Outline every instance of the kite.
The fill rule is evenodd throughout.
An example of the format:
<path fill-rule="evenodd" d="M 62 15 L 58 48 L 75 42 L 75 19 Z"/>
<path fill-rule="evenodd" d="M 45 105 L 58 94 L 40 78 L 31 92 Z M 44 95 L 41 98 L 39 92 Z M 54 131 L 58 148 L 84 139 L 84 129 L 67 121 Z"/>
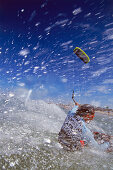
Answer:
<path fill-rule="evenodd" d="M 78 47 L 77 46 L 74 50 L 74 52 L 83 62 L 87 64 L 90 60 L 90 59 L 86 53 Z"/>

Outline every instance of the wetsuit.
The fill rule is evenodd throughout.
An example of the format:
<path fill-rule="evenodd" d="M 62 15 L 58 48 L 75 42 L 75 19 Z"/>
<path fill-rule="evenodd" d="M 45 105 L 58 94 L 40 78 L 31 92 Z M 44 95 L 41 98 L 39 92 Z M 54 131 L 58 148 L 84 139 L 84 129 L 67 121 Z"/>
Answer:
<path fill-rule="evenodd" d="M 70 110 L 67 116 L 59 133 L 58 139 L 59 141 L 65 149 L 70 150 L 82 149 L 80 148 L 84 145 L 87 145 L 95 147 L 99 149 L 106 149 L 108 147 L 108 143 L 106 144 L 100 145 L 95 141 L 94 136 L 90 130 L 90 129 L 86 127 L 85 122 L 82 117 L 81 117 L 78 115 L 76 115 L 76 111 L 78 107 L 79 106 L 75 106 L 71 111 Z M 80 142 L 83 141 L 83 143 Z"/>

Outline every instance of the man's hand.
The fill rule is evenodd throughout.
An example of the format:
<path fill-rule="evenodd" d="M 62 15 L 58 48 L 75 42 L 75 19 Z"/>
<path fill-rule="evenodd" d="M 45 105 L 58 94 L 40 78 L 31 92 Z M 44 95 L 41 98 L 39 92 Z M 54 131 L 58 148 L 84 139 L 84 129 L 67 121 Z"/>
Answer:
<path fill-rule="evenodd" d="M 72 98 L 73 100 L 74 98 L 74 91 L 73 89 Z"/>

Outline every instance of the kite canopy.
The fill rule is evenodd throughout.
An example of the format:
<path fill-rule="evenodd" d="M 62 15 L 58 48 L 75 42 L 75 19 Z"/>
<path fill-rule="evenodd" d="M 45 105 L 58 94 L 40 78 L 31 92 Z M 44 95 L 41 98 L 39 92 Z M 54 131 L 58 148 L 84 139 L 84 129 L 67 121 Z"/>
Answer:
<path fill-rule="evenodd" d="M 83 62 L 87 64 L 90 60 L 87 54 L 82 50 L 78 47 L 77 46 L 74 50 L 74 52 Z"/>

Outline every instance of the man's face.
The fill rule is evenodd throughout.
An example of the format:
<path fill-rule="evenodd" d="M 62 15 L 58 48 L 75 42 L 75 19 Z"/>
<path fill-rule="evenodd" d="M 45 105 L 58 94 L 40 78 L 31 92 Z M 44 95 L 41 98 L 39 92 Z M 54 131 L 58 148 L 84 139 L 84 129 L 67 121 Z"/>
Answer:
<path fill-rule="evenodd" d="M 83 116 L 84 121 L 86 122 L 90 121 L 94 119 L 94 114 L 92 114 L 88 113 L 87 116 Z"/>

